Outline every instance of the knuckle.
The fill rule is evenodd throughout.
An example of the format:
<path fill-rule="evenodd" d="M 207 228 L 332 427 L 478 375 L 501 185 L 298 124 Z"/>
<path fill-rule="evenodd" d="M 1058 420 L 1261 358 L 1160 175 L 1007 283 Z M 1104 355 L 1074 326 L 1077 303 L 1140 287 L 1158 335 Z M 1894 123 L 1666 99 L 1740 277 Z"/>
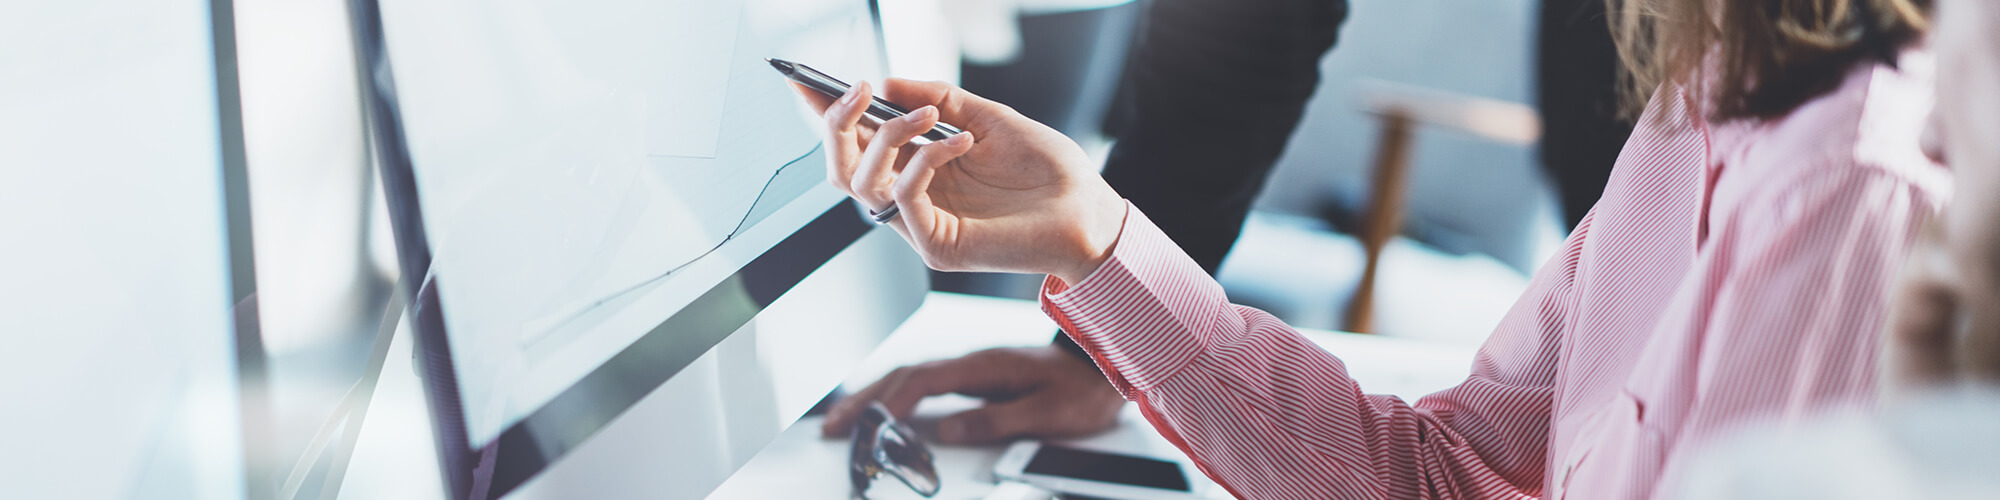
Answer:
<path fill-rule="evenodd" d="M 848 181 L 855 192 L 866 192 L 878 179 L 882 174 L 879 169 L 873 168 L 858 168 Z"/>
<path fill-rule="evenodd" d="M 941 271 L 952 271 L 947 261 L 939 256 L 936 251 L 921 251 L 920 256 L 924 261 L 927 266 L 933 269 Z"/>
<path fill-rule="evenodd" d="M 866 151 L 869 165 L 876 165 L 890 160 L 898 148 L 895 135 L 892 131 L 884 130 L 883 134 L 878 134 L 874 141 L 870 141 Z"/>
<path fill-rule="evenodd" d="M 897 368 L 893 373 L 899 382 L 904 382 L 904 385 L 908 385 L 908 382 L 923 380 L 933 371 L 932 363 L 921 363 L 923 364 L 908 365 Z"/>
<path fill-rule="evenodd" d="M 926 362 L 910 366 L 910 375 L 914 377 L 930 377 L 935 376 L 941 373 L 948 373 L 953 370 L 954 365 L 950 359 L 941 359 Z"/>
<path fill-rule="evenodd" d="M 928 159 L 929 163 L 942 163 L 956 157 L 960 153 L 955 150 L 955 146 L 943 140 L 938 140 L 924 146 L 918 153 Z"/>
<path fill-rule="evenodd" d="M 955 257 L 943 255 L 935 255 L 932 257 L 936 260 L 938 269 L 948 271 L 952 271 L 956 272 L 965 270 L 963 262 L 959 259 Z"/>
<path fill-rule="evenodd" d="M 919 133 L 919 124 L 914 115 L 909 115 L 904 118 L 890 121 L 885 126 L 890 136 L 900 138 L 907 141 L 909 137 L 913 137 Z"/>
<path fill-rule="evenodd" d="M 988 363 L 1004 361 L 1008 359 L 1016 356 L 1014 352 L 1010 350 L 1002 348 L 995 348 L 976 351 L 965 356 L 966 360 Z"/>
<path fill-rule="evenodd" d="M 881 195 L 879 188 L 874 188 L 858 182 L 853 189 L 853 196 L 865 202 L 869 205 L 884 205 L 893 200 L 889 197 Z M 870 206 L 870 210 L 879 210 L 886 209 L 886 206 Z"/>
<path fill-rule="evenodd" d="M 964 437 L 968 439 L 980 440 L 991 439 L 999 437 L 994 435 L 996 430 L 995 419 L 986 412 L 972 412 L 964 415 L 960 422 Z"/>

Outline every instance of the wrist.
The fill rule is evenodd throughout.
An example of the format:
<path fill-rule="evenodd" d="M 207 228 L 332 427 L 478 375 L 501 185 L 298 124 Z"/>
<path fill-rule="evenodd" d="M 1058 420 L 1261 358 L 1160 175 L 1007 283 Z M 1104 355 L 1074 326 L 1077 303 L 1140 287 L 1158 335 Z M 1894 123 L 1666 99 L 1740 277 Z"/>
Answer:
<path fill-rule="evenodd" d="M 1063 260 L 1064 265 L 1051 274 L 1071 286 L 1076 286 L 1100 268 L 1111 256 L 1122 233 L 1129 205 L 1125 200 L 1114 195 L 1106 198 L 1091 212 L 1097 216 L 1087 218 L 1070 253 L 1071 257 Z"/>

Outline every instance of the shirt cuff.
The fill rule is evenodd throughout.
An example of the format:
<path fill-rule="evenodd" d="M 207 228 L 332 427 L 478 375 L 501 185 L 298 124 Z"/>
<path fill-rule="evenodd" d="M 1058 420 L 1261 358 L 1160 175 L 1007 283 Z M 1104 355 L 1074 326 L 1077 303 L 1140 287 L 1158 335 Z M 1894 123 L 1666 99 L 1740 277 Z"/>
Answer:
<path fill-rule="evenodd" d="M 1135 207 L 1128 205 L 1124 228 L 1110 256 L 1102 266 L 1073 287 L 1052 275 L 1045 280 L 1040 299 L 1044 312 L 1054 319 L 1091 357 L 1119 391 L 1129 399 L 1171 378 L 1200 354 L 1209 343 L 1212 325 L 1229 304 L 1223 290 L 1211 277 Z"/>

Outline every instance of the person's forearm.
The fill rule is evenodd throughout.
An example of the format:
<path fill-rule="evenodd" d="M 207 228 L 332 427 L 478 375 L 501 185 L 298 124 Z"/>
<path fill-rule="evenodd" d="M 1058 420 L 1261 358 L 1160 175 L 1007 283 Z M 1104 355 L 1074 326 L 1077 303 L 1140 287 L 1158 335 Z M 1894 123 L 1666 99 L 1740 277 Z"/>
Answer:
<path fill-rule="evenodd" d="M 1492 384 L 1476 377 L 1467 386 L 1426 400 L 1430 407 L 1456 408 L 1457 419 L 1448 419 L 1390 396 L 1367 396 L 1345 372 L 1342 362 L 1267 313 L 1229 304 L 1219 285 L 1205 275 L 1135 209 L 1109 261 L 1074 287 L 1053 279 L 1044 284 L 1043 306 L 1090 354 L 1121 394 L 1137 402 L 1157 429 L 1196 461 L 1204 472 L 1239 496 L 1250 498 L 1319 497 L 1337 496 L 1411 498 L 1448 491 L 1473 492 L 1486 497 L 1520 496 L 1539 486 L 1539 463 L 1491 464 L 1478 457 L 1538 455 L 1544 436 L 1533 431 L 1546 426 L 1546 407 L 1524 404 L 1547 392 L 1542 387 Z"/>

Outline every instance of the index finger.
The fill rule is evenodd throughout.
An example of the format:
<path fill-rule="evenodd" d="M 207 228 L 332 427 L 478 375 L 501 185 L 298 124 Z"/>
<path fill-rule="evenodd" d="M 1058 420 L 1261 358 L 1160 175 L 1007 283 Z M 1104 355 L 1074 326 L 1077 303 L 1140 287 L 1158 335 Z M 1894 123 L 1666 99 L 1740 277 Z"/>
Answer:
<path fill-rule="evenodd" d="M 865 110 L 870 88 L 866 81 L 851 88 L 844 96 L 828 105 L 823 112 L 825 123 L 822 141 L 826 148 L 825 154 L 828 181 L 850 196 L 856 194 L 850 190 L 852 175 L 860 159 L 863 147 L 860 143 L 864 134 L 858 124 Z"/>

